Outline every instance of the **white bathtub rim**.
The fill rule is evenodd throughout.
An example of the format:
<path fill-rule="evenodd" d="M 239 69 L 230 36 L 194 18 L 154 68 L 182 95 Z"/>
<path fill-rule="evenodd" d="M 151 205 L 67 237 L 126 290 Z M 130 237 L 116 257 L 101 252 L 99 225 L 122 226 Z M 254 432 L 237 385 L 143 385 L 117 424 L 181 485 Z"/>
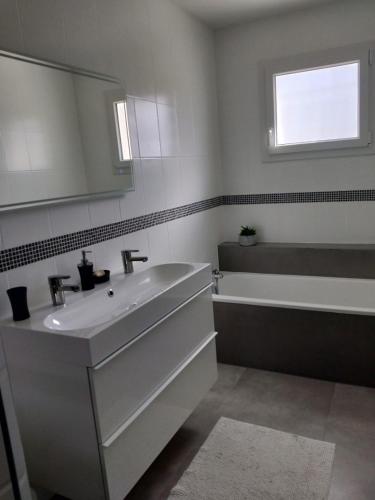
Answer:
<path fill-rule="evenodd" d="M 319 311 L 344 314 L 349 314 L 375 316 L 375 308 L 352 306 L 346 306 L 304 302 L 286 301 L 271 299 L 262 299 L 220 294 L 213 294 L 213 301 L 220 303 L 233 303 L 267 307 L 291 309 Z M 328 277 L 318 276 L 292 275 L 286 275 L 294 278 L 301 279 L 311 278 L 319 280 L 323 280 L 330 279 L 340 281 L 354 280 L 368 283 L 369 279 L 355 278 Z M 229 272 L 224 272 L 224 280 L 226 275 L 266 275 L 270 277 L 277 277 L 284 276 L 279 274 L 259 273 Z M 219 293 L 220 291 L 220 282 L 219 284 Z"/>

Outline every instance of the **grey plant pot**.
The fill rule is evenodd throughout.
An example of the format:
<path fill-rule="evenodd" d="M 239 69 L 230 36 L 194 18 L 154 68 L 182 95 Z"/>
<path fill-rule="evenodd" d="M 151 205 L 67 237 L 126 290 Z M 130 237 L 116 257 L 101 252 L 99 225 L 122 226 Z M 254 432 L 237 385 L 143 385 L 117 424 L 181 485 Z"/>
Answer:
<path fill-rule="evenodd" d="M 256 235 L 248 236 L 243 236 L 239 235 L 239 242 L 240 246 L 252 246 L 256 245 L 257 241 L 256 239 Z"/>

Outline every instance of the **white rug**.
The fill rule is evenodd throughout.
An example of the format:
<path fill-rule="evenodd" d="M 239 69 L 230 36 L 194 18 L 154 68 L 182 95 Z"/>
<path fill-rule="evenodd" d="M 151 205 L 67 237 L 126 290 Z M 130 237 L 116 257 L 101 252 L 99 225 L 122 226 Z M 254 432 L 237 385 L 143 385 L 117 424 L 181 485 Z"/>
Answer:
<path fill-rule="evenodd" d="M 180 480 L 170 494 L 169 500 L 185 499 L 194 500 L 326 500 L 328 496 L 335 449 L 336 445 L 225 418 L 221 418 Z"/>

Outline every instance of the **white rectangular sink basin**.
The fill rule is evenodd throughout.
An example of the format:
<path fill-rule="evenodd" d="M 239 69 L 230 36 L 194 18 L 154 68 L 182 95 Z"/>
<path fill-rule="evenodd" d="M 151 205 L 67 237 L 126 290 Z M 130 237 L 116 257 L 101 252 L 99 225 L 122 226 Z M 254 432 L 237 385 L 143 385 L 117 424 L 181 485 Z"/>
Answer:
<path fill-rule="evenodd" d="M 150 268 L 145 271 L 129 276 L 94 293 L 88 297 L 83 298 L 71 305 L 50 314 L 44 319 L 44 324 L 48 329 L 62 331 L 92 328 L 114 320 L 126 314 L 157 296 L 165 290 L 174 282 L 179 280 L 194 270 L 194 266 L 190 264 L 180 263 L 158 265 Z"/>
<path fill-rule="evenodd" d="M 194 295 L 211 285 L 211 268 L 210 264 L 176 263 L 169 263 L 150 267 L 143 271 L 128 275 L 121 274 L 113 276 L 108 284 L 100 285 L 93 292 L 67 293 L 67 305 L 58 308 L 48 305 L 32 312 L 29 319 L 16 323 L 9 319 L 0 323 L 0 327 L 11 343 L 28 344 L 33 356 L 86 367 L 96 365 L 144 332 L 150 329 L 160 320 Z"/>

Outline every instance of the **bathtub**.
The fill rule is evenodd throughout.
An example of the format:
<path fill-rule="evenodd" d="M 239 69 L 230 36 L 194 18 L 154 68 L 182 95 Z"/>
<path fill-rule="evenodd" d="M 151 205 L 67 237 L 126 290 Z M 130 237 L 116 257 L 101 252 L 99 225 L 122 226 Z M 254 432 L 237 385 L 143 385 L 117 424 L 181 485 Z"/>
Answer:
<path fill-rule="evenodd" d="M 213 294 L 216 331 L 220 332 L 217 338 L 218 360 L 227 363 L 341 382 L 375 387 L 375 279 L 362 279 L 224 272 L 224 279 L 219 280 L 219 294 Z"/>

